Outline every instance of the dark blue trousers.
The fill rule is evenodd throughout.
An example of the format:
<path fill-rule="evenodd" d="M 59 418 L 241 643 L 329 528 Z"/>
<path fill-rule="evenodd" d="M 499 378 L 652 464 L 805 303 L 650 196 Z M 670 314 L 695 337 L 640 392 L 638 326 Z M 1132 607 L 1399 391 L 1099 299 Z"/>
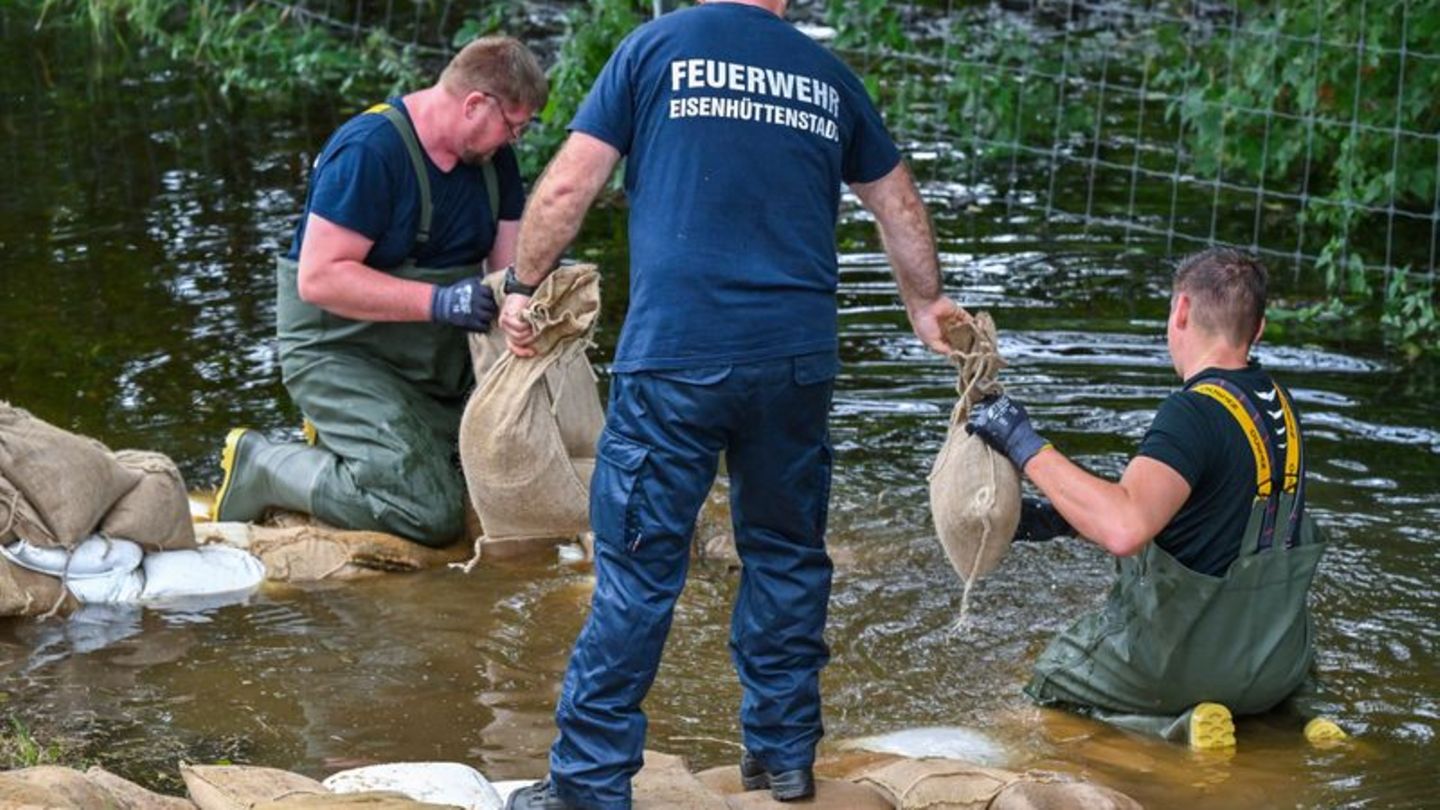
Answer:
<path fill-rule="evenodd" d="M 827 424 L 837 363 L 832 352 L 754 363 L 671 372 L 616 374 L 612 382 L 610 407 L 590 491 L 597 581 L 590 613 L 572 652 L 557 710 L 558 737 L 550 753 L 551 775 L 560 797 L 583 808 L 630 808 L 632 776 L 640 769 L 647 725 L 641 703 L 653 682 L 671 623 L 673 607 L 685 583 L 695 522 L 724 452 L 731 485 L 731 510 L 742 572 L 731 624 L 730 651 L 744 691 L 740 710 L 745 744 L 772 772 L 810 766 L 822 731 L 818 675 L 830 656 L 823 637 L 833 567 L 824 546 L 832 463 Z"/>

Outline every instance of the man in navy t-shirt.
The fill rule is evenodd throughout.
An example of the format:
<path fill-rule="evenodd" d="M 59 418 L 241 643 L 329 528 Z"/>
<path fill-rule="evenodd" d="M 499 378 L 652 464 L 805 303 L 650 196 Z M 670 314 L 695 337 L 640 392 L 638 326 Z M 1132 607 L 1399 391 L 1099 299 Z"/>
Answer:
<path fill-rule="evenodd" d="M 513 258 L 524 194 L 512 144 L 547 97 L 547 82 L 534 56 L 522 43 L 508 37 L 486 37 L 470 43 L 456 55 L 435 85 L 376 106 L 345 123 L 326 144 L 311 175 L 305 209 L 290 249 L 277 265 L 277 326 L 284 383 L 306 418 L 309 444 L 271 442 L 254 430 L 231 430 L 222 459 L 224 479 L 213 510 L 215 519 L 251 521 L 271 506 L 306 512 L 342 528 L 387 531 L 431 546 L 452 542 L 463 530 L 464 485 L 454 460 L 460 415 L 473 378 L 466 335 L 487 330 L 496 311 L 492 293 L 481 281 L 484 266 L 505 267 Z"/>
<path fill-rule="evenodd" d="M 824 544 L 832 461 L 827 422 L 837 367 L 837 259 L 834 233 L 843 182 L 877 218 L 911 324 L 926 345 L 943 354 L 940 320 L 966 314 L 943 293 L 931 226 L 913 181 L 859 79 L 840 61 L 783 20 L 784 0 L 713 1 L 645 24 L 618 46 L 570 126 L 572 134 L 548 168 L 526 212 L 501 320 L 513 353 L 531 355 L 534 335 L 519 316 L 577 232 L 585 213 L 623 155 L 630 210 L 630 305 L 615 358 L 609 409 L 590 490 L 597 584 L 590 614 L 573 651 L 557 711 L 559 736 L 550 753 L 551 779 L 513 797 L 512 808 L 629 808 L 630 781 L 641 765 L 646 720 L 639 706 L 653 681 L 685 574 L 695 518 L 725 455 L 736 542 L 743 566 L 729 644 L 741 682 L 745 786 L 789 801 L 812 795 L 814 750 L 822 733 L 819 674 L 829 655 L 823 636 L 832 569 Z"/>

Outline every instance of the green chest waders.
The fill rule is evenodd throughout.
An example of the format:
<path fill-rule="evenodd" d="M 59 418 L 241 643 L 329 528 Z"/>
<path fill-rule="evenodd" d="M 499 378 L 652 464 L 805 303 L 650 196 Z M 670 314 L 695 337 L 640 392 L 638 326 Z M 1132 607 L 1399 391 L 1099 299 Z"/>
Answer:
<path fill-rule="evenodd" d="M 277 260 L 277 329 L 284 384 L 318 436 L 317 446 L 336 454 L 340 461 L 323 473 L 311 498 L 315 516 L 344 528 L 386 531 L 434 546 L 449 543 L 461 535 L 465 489 L 455 458 L 460 415 L 474 381 L 466 333 L 453 327 L 425 322 L 369 322 L 346 319 L 301 300 L 298 290 L 298 266 L 283 256 Z M 385 116 L 402 136 L 415 172 L 422 207 L 414 243 L 421 246 L 429 240 L 432 213 L 429 179 L 419 141 L 403 113 L 383 103 L 366 112 Z M 441 285 L 484 272 L 480 265 L 428 269 L 410 261 L 388 272 L 400 278 Z M 493 165 L 485 163 L 484 176 L 493 217 L 499 209 L 498 181 Z"/>
<path fill-rule="evenodd" d="M 1239 388 L 1220 378 L 1201 379 L 1189 389 L 1218 400 L 1245 431 L 1257 468 L 1256 495 L 1237 559 L 1223 576 L 1210 576 L 1189 569 L 1152 542 L 1136 557 L 1118 559 L 1119 577 L 1101 610 L 1084 616 L 1056 638 L 1041 655 L 1025 692 L 1039 704 L 1066 704 L 1094 711 L 1097 716 L 1120 715 L 1131 721 L 1117 724 L 1159 733 L 1198 702 L 1224 703 L 1235 715 L 1269 711 L 1302 685 L 1313 662 L 1313 629 L 1306 602 L 1309 587 L 1326 543 L 1304 508 L 1304 467 L 1299 429 L 1287 396 L 1276 387 L 1288 438 L 1282 472 L 1274 474 L 1275 447 L 1255 406 Z"/>

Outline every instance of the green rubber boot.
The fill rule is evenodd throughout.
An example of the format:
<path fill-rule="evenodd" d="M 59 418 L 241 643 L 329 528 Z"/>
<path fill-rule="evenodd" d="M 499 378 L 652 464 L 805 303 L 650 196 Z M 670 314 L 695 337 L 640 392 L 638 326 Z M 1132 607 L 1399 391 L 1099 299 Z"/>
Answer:
<path fill-rule="evenodd" d="M 235 428 L 227 435 L 221 461 L 224 477 L 212 508 L 211 520 L 249 522 L 259 519 L 269 507 L 276 507 L 310 514 L 312 510 L 312 493 L 321 472 L 334 457 L 329 452 L 298 443 L 275 443 L 250 428 Z"/>

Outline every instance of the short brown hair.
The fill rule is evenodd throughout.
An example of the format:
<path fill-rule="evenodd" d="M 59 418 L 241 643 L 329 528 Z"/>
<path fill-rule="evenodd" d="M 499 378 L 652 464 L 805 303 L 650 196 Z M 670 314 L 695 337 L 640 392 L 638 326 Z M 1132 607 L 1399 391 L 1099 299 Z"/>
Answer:
<path fill-rule="evenodd" d="M 503 36 L 487 36 L 473 40 L 456 54 L 440 76 L 439 84 L 454 95 L 461 95 L 477 91 L 493 94 L 508 104 L 522 106 L 533 111 L 539 111 L 544 107 L 548 98 L 548 83 L 536 57 L 524 44 L 514 38 Z"/>
<path fill-rule="evenodd" d="M 1193 302 L 1192 315 L 1200 326 L 1211 333 L 1229 338 L 1237 346 L 1248 346 L 1255 340 L 1266 310 L 1268 273 L 1264 265 L 1254 256 L 1233 248 L 1213 247 L 1182 259 L 1174 274 L 1173 293 L 1187 292 Z"/>

